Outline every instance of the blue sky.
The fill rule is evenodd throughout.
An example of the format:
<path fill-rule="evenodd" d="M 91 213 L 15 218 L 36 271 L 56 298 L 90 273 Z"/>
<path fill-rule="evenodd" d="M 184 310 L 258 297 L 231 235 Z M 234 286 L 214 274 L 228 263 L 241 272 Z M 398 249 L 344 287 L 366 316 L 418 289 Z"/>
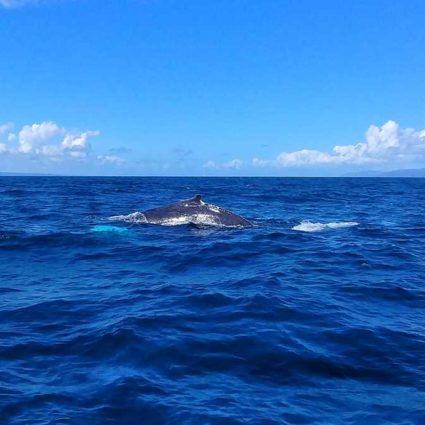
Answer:
<path fill-rule="evenodd" d="M 316 1 L 312 0 L 49 0 L 41 1 L 0 0 L 0 171 L 47 172 L 70 174 L 169 175 L 340 175 L 351 170 L 404 168 L 425 166 L 425 2 L 421 0 Z"/>

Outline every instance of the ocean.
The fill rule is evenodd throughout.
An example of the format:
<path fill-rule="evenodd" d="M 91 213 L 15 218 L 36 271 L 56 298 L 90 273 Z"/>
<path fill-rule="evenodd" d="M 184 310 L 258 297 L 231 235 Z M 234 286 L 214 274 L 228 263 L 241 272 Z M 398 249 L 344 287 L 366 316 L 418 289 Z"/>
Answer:
<path fill-rule="evenodd" d="M 321 178 L 0 177 L 0 424 L 100 424 L 209 424 L 342 424 L 425 424 L 425 179 Z M 198 225 L 160 226 L 109 219 L 199 195 L 209 202 L 226 208 L 254 223 L 250 228 L 226 228 Z"/>

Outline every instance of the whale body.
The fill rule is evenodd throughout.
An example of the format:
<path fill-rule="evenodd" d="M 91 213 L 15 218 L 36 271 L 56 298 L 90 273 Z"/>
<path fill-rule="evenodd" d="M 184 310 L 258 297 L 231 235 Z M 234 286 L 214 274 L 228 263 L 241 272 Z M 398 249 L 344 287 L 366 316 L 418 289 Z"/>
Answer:
<path fill-rule="evenodd" d="M 157 208 L 150 209 L 142 212 L 138 212 L 125 216 L 119 216 L 111 217 L 112 220 L 119 220 L 131 222 L 166 225 L 177 225 L 186 224 L 205 225 L 225 227 L 247 227 L 252 225 L 249 221 L 227 210 L 215 205 L 209 204 L 203 201 L 201 195 L 196 195 L 195 197 Z"/>

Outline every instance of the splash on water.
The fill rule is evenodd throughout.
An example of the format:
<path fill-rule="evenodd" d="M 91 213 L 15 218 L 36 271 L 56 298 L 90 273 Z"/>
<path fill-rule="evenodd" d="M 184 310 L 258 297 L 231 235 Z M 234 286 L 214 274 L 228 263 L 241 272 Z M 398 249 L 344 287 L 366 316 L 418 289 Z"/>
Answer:
<path fill-rule="evenodd" d="M 317 232 L 322 231 L 326 229 L 335 229 L 352 227 L 360 225 L 356 222 L 336 222 L 322 223 L 318 222 L 316 223 L 308 221 L 302 221 L 301 223 L 291 228 L 293 230 L 305 232 Z"/>

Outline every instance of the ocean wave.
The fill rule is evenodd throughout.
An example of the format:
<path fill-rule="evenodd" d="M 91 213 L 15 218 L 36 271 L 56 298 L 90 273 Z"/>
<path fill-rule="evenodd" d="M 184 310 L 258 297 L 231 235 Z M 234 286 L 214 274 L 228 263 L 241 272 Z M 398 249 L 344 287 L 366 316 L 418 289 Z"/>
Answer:
<path fill-rule="evenodd" d="M 38 178 L 9 181 L 0 190 L 0 343 L 1 378 L 0 423 L 40 425 L 50 423 L 107 425 L 143 423 L 147 425 L 162 424 L 331 424 L 368 422 L 402 424 L 425 423 L 423 396 L 425 388 L 425 322 L 420 312 L 425 301 L 423 246 L 425 242 L 425 185 L 419 180 L 310 179 Z M 149 225 L 143 212 L 116 216 L 142 210 L 141 205 L 159 205 L 199 192 L 218 205 L 226 204 L 256 220 L 249 230 L 226 229 L 205 223 L 202 217 L 184 217 L 161 227 Z M 3 188 L 24 188 L 28 196 L 1 194 Z"/>
<path fill-rule="evenodd" d="M 335 229 L 351 227 L 357 226 L 360 224 L 357 222 L 336 222 L 322 223 L 318 222 L 316 223 L 306 220 L 291 228 L 293 230 L 305 232 L 318 232 L 327 229 Z"/>

